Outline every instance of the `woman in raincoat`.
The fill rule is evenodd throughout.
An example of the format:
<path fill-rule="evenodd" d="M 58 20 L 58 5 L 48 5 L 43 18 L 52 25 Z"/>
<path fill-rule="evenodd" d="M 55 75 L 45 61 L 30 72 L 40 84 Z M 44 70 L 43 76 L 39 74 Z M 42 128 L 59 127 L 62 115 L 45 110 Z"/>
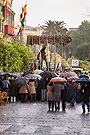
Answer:
<path fill-rule="evenodd" d="M 52 82 L 48 84 L 47 87 L 47 98 L 49 110 L 50 111 L 51 106 L 52 102 L 52 98 L 53 94 L 52 89 L 53 83 Z"/>
<path fill-rule="evenodd" d="M 32 79 L 31 81 L 29 81 L 28 87 L 29 93 L 31 97 L 31 101 L 36 101 L 36 94 L 35 83 Z"/>

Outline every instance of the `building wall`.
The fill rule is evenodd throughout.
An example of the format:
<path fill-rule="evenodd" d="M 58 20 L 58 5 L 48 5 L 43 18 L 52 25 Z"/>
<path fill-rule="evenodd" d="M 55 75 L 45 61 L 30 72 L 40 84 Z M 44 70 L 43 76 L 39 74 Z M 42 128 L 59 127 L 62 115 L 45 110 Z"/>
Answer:
<path fill-rule="evenodd" d="M 7 17 L 5 21 L 3 22 L 4 21 L 0 20 L 0 32 L 4 34 L 5 34 L 5 30 L 4 27 L 5 25 L 9 25 L 14 26 L 14 17 L 15 13 L 14 12 L 11 8 L 12 4 L 12 0 L 7 0 L 8 7 L 7 8 Z M 3 0 L 0 0 L 0 18 L 1 16 L 1 11 L 3 4 Z"/>

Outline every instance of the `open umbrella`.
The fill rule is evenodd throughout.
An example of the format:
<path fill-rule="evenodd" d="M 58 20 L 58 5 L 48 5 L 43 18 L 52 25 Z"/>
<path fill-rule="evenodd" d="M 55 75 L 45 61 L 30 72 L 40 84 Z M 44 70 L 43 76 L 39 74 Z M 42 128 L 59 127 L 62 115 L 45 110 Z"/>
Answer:
<path fill-rule="evenodd" d="M 16 73 L 12 73 L 15 74 L 22 75 L 20 74 L 22 73 L 14 72 Z"/>
<path fill-rule="evenodd" d="M 38 78 L 32 74 L 28 74 L 24 76 L 31 80 L 34 80 Z"/>
<path fill-rule="evenodd" d="M 7 73 L 6 76 L 9 77 L 15 77 L 16 78 L 21 76 L 19 74 Z"/>
<path fill-rule="evenodd" d="M 7 74 L 7 73 L 1 70 L 0 71 L 0 75 L 4 75 Z"/>
<path fill-rule="evenodd" d="M 45 71 L 39 74 L 41 75 L 41 76 L 45 78 L 53 78 L 57 76 L 52 72 L 50 71 Z"/>
<path fill-rule="evenodd" d="M 28 83 L 29 81 L 29 79 L 25 77 L 17 77 L 16 81 L 17 83 L 18 84 L 23 85 Z"/>
<path fill-rule="evenodd" d="M 35 75 L 35 77 L 40 79 L 41 77 L 41 76 L 37 74 L 33 74 L 34 77 Z"/>
<path fill-rule="evenodd" d="M 60 77 L 57 77 L 53 78 L 49 81 L 52 82 L 63 82 L 68 80 L 65 79 Z"/>
<path fill-rule="evenodd" d="M 24 75 L 32 74 L 32 71 L 27 71 Z"/>
<path fill-rule="evenodd" d="M 59 76 L 68 77 L 76 76 L 78 75 L 74 72 L 68 72 L 64 73 L 60 73 L 62 74 Z"/>
<path fill-rule="evenodd" d="M 89 76 L 85 74 L 81 74 L 79 77 L 80 78 L 87 78 L 88 80 Z"/>
<path fill-rule="evenodd" d="M 85 78 L 80 78 L 75 81 L 77 83 L 89 83 L 90 81 L 89 79 Z"/>
<path fill-rule="evenodd" d="M 39 74 L 43 72 L 43 70 L 41 70 L 37 69 L 32 72 L 35 74 Z"/>
<path fill-rule="evenodd" d="M 75 76 L 71 76 L 73 77 L 70 77 L 66 80 L 68 81 L 77 80 L 79 78 Z"/>

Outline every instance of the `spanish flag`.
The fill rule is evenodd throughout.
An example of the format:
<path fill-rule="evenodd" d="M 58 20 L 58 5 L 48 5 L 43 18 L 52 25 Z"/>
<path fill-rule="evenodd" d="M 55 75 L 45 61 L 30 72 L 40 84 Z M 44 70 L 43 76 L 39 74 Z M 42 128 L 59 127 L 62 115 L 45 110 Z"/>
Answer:
<path fill-rule="evenodd" d="M 27 14 L 27 3 L 24 7 L 24 19 Z"/>

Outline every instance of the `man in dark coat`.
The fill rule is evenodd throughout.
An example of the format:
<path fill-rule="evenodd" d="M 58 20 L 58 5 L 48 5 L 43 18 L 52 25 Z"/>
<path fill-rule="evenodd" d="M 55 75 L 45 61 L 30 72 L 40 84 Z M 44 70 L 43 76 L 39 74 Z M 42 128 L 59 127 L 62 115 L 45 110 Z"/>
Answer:
<path fill-rule="evenodd" d="M 73 79 L 72 82 L 69 87 L 69 94 L 71 102 L 70 100 L 71 104 L 72 108 L 74 106 L 75 96 L 76 98 L 77 86 L 75 85 L 75 81 Z"/>
<path fill-rule="evenodd" d="M 89 96 L 90 94 L 89 89 L 89 85 L 88 87 L 87 83 L 84 83 L 81 88 L 81 95 L 82 105 L 83 113 L 85 113 L 85 104 L 87 105 L 88 113 L 90 111 L 89 108 Z"/>
<path fill-rule="evenodd" d="M 65 111 L 67 98 L 67 91 L 69 86 L 66 82 L 62 82 L 61 84 L 62 86 L 61 90 L 61 94 L 62 106 L 62 110 Z"/>
<path fill-rule="evenodd" d="M 46 78 L 41 78 L 39 85 L 40 85 L 41 93 L 41 101 L 45 101 L 46 99 L 47 86 L 47 83 Z"/>

